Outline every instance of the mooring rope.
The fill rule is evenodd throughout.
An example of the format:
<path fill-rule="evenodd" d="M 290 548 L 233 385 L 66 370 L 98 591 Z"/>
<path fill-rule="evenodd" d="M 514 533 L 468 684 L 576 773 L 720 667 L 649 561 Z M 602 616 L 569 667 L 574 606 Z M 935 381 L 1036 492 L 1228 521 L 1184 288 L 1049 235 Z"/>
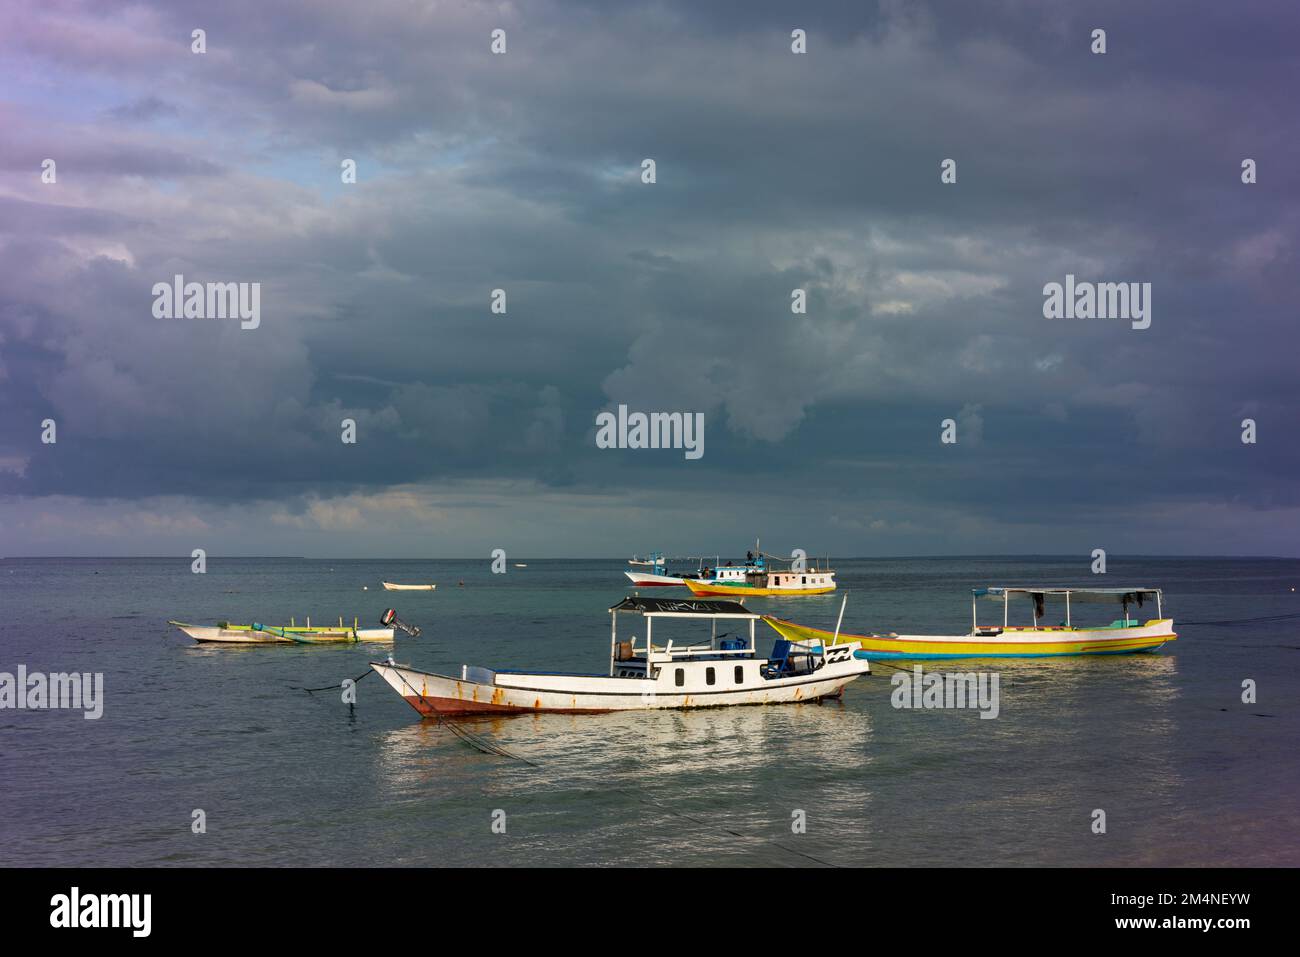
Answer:
<path fill-rule="evenodd" d="M 1286 620 L 1300 618 L 1300 612 L 1280 615 L 1212 621 L 1195 621 L 1189 622 L 1185 621 L 1177 624 L 1185 626 L 1231 625 Z"/>
<path fill-rule="evenodd" d="M 308 688 L 296 686 L 290 686 L 291 690 L 302 690 L 310 694 L 321 691 L 337 690 L 343 688 L 343 683 L 341 683 L 315 688 Z M 352 679 L 344 679 L 353 681 L 354 684 L 373 673 L 373 670 L 367 670 L 365 673 Z"/>
<path fill-rule="evenodd" d="M 432 715 L 439 724 L 445 726 L 464 741 L 484 753 L 497 755 L 519 761 L 534 767 L 539 767 L 534 762 L 513 753 L 496 743 L 478 736 L 434 711 Z M 404 685 L 421 701 L 426 701 L 424 695 L 415 690 L 396 666 L 390 665 Z"/>

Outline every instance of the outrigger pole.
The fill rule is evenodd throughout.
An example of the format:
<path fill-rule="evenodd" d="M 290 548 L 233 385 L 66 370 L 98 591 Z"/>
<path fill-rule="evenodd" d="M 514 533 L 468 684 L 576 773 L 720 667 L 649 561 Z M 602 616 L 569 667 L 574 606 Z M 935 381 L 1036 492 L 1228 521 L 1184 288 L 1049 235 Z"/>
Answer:
<path fill-rule="evenodd" d="M 838 639 L 847 601 L 847 592 L 844 596 L 839 614 L 832 644 L 838 644 Z"/>

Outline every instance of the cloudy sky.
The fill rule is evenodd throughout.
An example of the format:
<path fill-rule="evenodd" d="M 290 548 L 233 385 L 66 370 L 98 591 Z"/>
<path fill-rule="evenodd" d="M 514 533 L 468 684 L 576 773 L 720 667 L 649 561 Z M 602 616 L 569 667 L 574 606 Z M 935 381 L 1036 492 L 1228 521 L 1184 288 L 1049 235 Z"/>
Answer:
<path fill-rule="evenodd" d="M 1296 364 L 1300 294 L 1300 141 L 1296 120 L 1300 14 L 1291 4 L 1247 2 L 677 2 L 136 2 L 50 0 L 0 11 L 0 555 L 256 554 L 342 556 L 484 556 L 499 546 L 520 557 L 734 552 L 761 534 L 767 547 L 840 555 L 999 553 L 1300 554 Z M 596 448 L 595 415 L 617 406 L 705 414 L 705 454 Z M 1151 324 L 1043 318 L 1043 286 L 1069 274 L 1094 282 L 1151 282 Z M 261 282 L 261 323 L 154 318 L 152 286 L 179 274 L 194 282 Z M 494 288 L 507 290 L 507 314 L 489 311 Z M 794 288 L 807 289 L 807 314 L 791 313 Z M 357 421 L 356 445 L 340 441 L 342 419 Z M 807 31 L 807 53 L 791 53 L 791 30 Z M 1242 443 L 1242 419 L 1257 420 L 1258 442 Z M 940 442 L 943 419 L 957 422 L 957 444 Z M 941 183 L 941 162 L 956 159 L 957 183 Z M 1257 161 L 1258 183 L 1241 183 L 1245 158 Z M 343 160 L 356 160 L 357 183 L 340 182 Z M 1091 52 L 1093 29 L 1106 29 L 1106 54 Z M 57 442 L 41 443 L 42 420 L 57 422 Z M 491 53 L 492 30 L 506 31 L 506 53 Z M 655 159 L 657 182 L 642 183 L 643 159 Z M 56 183 L 42 182 L 42 160 L 56 160 Z M 192 30 L 202 28 L 207 52 L 192 53 Z"/>

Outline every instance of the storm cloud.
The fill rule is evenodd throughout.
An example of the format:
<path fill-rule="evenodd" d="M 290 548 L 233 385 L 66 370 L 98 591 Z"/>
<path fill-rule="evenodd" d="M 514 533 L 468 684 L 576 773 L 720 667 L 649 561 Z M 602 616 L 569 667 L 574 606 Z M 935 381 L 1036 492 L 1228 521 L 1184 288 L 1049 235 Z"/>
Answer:
<path fill-rule="evenodd" d="M 374 3 L 67 3 L 3 12 L 0 46 L 0 526 L 5 554 L 141 554 L 192 547 L 281 554 L 483 554 L 507 539 L 536 554 L 614 554 L 651 548 L 709 554 L 753 539 L 836 554 L 1075 551 L 1105 546 L 1147 553 L 1298 553 L 1296 304 L 1300 299 L 1295 40 L 1300 13 L 1275 4 L 981 3 Z M 706 455 L 596 448 L 594 416 L 615 407 L 705 413 Z M 1043 287 L 1070 274 L 1093 281 L 1152 283 L 1152 324 L 1043 318 Z M 262 324 L 154 318 L 150 288 L 177 275 L 194 282 L 260 282 Z M 1258 443 L 1241 443 L 1242 419 L 1258 422 Z M 357 444 L 340 442 L 342 419 L 357 422 Z M 491 290 L 506 290 L 506 314 L 489 311 Z M 791 53 L 791 30 L 807 31 L 807 53 Z M 58 443 L 41 444 L 43 420 L 57 422 Z M 1091 52 L 1093 29 L 1106 29 L 1107 53 Z M 791 313 L 793 289 L 806 290 L 807 313 Z M 1242 184 L 1245 158 L 1257 161 L 1258 183 Z M 507 31 L 507 53 L 488 49 L 496 28 Z M 957 444 L 939 442 L 946 419 L 957 422 Z M 192 30 L 205 30 L 207 53 L 191 53 Z M 956 160 L 956 183 L 940 182 L 943 160 Z M 656 183 L 642 183 L 643 159 L 656 161 Z M 44 159 L 57 161 L 57 182 L 42 182 Z M 351 159 L 358 182 L 341 183 L 341 163 Z"/>

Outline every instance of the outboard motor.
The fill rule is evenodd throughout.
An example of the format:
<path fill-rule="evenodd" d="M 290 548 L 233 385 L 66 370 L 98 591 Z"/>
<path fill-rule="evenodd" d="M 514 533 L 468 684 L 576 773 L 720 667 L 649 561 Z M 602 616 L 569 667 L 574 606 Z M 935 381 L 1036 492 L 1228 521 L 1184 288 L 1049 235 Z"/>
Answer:
<path fill-rule="evenodd" d="M 417 626 L 411 625 L 399 619 L 394 609 L 390 608 L 385 611 L 381 617 L 380 622 L 386 627 L 395 627 L 412 637 L 418 637 L 421 633 L 421 629 Z"/>

